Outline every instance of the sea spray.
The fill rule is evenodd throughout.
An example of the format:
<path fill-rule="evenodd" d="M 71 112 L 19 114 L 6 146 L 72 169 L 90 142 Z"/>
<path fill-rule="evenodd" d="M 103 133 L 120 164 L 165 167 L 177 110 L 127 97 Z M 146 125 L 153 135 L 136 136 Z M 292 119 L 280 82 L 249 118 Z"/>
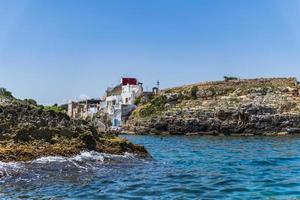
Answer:
<path fill-rule="evenodd" d="M 93 151 L 84 151 L 77 155 L 69 158 L 60 156 L 52 156 L 42 157 L 32 161 L 22 162 L 10 162 L 8 163 L 0 162 L 0 177 L 4 177 L 16 175 L 22 173 L 30 172 L 34 173 L 40 170 L 53 170 L 53 168 L 58 170 L 61 165 L 61 169 L 78 170 L 84 170 L 86 171 L 96 169 L 100 165 L 118 164 L 136 162 L 143 159 L 139 158 L 133 154 L 129 153 L 124 153 L 124 155 L 116 155 L 104 153 L 100 153 Z"/>

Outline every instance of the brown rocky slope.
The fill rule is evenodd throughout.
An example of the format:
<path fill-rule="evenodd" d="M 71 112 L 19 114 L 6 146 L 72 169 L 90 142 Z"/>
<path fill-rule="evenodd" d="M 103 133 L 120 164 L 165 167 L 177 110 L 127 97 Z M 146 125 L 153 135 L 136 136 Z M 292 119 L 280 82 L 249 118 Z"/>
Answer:
<path fill-rule="evenodd" d="M 137 154 L 138 156 L 145 157 L 149 155 L 143 146 L 135 145 L 124 139 L 96 131 L 98 130 L 86 121 L 80 120 L 72 120 L 65 114 L 54 109 L 46 109 L 42 106 L 37 106 L 32 100 L 28 101 L 22 101 L 14 98 L 8 93 L 3 93 L 3 88 L 0 92 L 0 161 L 4 162 L 17 161 L 27 161 L 46 156 L 72 156 L 78 154 L 82 151 L 94 151 L 115 154 L 122 154 L 126 152 Z"/>
<path fill-rule="evenodd" d="M 191 85 L 163 90 L 160 94 L 149 101 L 140 105 L 133 113 L 126 125 L 126 131 L 138 134 L 166 134 L 209 135 L 275 135 L 300 134 L 300 104 L 299 87 L 296 78 L 261 78 L 259 79 L 232 80 L 203 83 Z"/>

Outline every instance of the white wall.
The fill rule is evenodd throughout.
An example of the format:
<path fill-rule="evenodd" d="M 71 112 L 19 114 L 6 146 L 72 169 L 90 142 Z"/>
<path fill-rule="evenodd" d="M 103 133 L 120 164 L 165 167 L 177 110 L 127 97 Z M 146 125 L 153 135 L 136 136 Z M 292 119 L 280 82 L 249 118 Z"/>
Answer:
<path fill-rule="evenodd" d="M 113 125 L 117 126 L 121 125 L 122 111 L 122 105 L 132 105 L 132 107 L 128 107 L 127 109 L 124 109 L 124 112 L 129 112 L 128 109 L 134 109 L 134 102 L 137 96 L 138 97 L 142 92 L 142 87 L 141 87 L 138 85 L 125 85 L 127 86 L 122 86 L 122 91 L 121 95 L 110 96 L 106 97 L 107 107 L 107 111 L 112 117 L 112 121 Z M 112 103 L 115 102 L 115 104 Z"/>
<path fill-rule="evenodd" d="M 125 104 L 134 104 L 134 101 L 136 98 L 140 93 L 142 89 L 140 86 L 136 85 L 125 85 L 127 86 L 122 86 L 122 95 L 121 93 L 122 99 L 122 103 Z"/>
<path fill-rule="evenodd" d="M 114 107 L 121 105 L 122 101 L 122 97 L 119 95 L 115 95 L 117 96 L 109 96 L 106 98 L 107 106 L 107 110 L 108 114 L 112 114 L 110 115 L 114 114 Z M 114 103 L 115 101 L 115 105 Z"/>

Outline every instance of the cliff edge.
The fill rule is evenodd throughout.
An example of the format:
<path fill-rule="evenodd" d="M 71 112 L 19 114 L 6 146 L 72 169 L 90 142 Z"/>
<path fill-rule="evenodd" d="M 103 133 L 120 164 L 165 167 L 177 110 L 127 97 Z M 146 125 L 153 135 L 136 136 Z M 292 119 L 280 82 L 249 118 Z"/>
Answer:
<path fill-rule="evenodd" d="M 132 132 L 138 134 L 171 134 L 204 135 L 275 135 L 300 134 L 300 102 L 299 87 L 296 78 L 260 78 L 256 79 L 230 80 L 202 83 L 167 89 L 160 92 L 161 93 L 148 101 L 138 106 L 131 116 L 125 128 L 128 132 Z"/>

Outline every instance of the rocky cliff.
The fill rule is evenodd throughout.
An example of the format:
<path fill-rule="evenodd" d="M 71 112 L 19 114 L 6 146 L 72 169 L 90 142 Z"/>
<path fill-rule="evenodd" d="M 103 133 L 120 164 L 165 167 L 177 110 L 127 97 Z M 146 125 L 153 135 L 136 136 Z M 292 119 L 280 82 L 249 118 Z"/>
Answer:
<path fill-rule="evenodd" d="M 83 120 L 72 120 L 64 113 L 50 107 L 37 106 L 34 100 L 27 100 L 24 101 L 16 99 L 2 89 L 0 92 L 0 161 L 6 162 L 13 161 L 23 161 L 32 160 L 44 156 L 71 156 L 78 154 L 82 151 L 94 151 L 115 154 L 122 154 L 126 152 L 133 153 L 142 156 L 148 156 L 147 151 L 141 146 L 135 145 L 126 140 L 104 133 L 99 132 L 94 126 Z"/>
<path fill-rule="evenodd" d="M 160 94 L 144 104 L 139 105 L 130 118 L 125 128 L 129 132 L 140 134 L 187 134 L 210 135 L 274 135 L 296 134 L 300 133 L 300 104 L 299 87 L 296 78 L 261 78 L 260 79 L 232 80 L 202 83 L 163 90 Z"/>

